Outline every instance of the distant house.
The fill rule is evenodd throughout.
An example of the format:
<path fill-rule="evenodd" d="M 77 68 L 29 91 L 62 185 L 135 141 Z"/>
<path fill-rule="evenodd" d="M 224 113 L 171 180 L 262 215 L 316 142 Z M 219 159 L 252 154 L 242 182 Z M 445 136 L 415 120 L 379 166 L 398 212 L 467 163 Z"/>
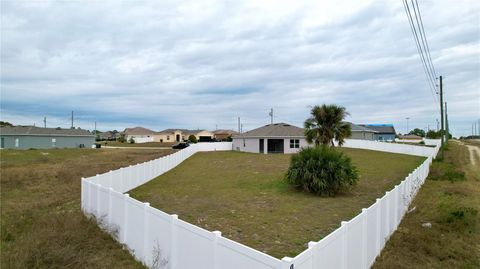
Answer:
<path fill-rule="evenodd" d="M 303 129 L 286 123 L 275 123 L 273 124 L 269 124 L 247 132 L 235 135 L 232 137 L 234 150 L 256 153 L 294 153 L 299 152 L 300 148 L 308 146 L 308 143 L 306 142 Z"/>
<path fill-rule="evenodd" d="M 196 137 L 197 141 L 204 142 L 212 141 L 215 135 L 211 132 L 206 130 L 199 130 L 179 129 L 167 129 L 160 132 L 155 133 L 154 140 L 158 142 L 169 143 L 179 142 L 188 140 L 189 135 L 193 135 Z"/>
<path fill-rule="evenodd" d="M 225 130 L 219 129 L 214 131 L 213 132 L 215 140 L 220 141 L 224 141 L 232 137 L 233 136 L 238 134 L 239 133 L 233 130 Z"/>
<path fill-rule="evenodd" d="M 366 127 L 358 125 L 348 122 L 351 128 L 351 136 L 348 138 L 352 139 L 371 140 L 375 140 L 375 134 L 379 132 Z"/>
<path fill-rule="evenodd" d="M 407 135 L 400 136 L 397 140 L 396 138 L 396 142 L 411 143 L 419 143 L 423 141 L 423 138 L 419 136 L 411 134 Z"/>
<path fill-rule="evenodd" d="M 136 143 L 150 142 L 154 141 L 154 136 L 155 132 L 152 130 L 146 128 L 140 127 L 135 127 L 133 128 L 127 128 L 123 131 L 123 135 L 124 135 L 126 140 L 129 141 L 133 138 L 133 141 L 134 139 Z"/>
<path fill-rule="evenodd" d="M 43 128 L 32 126 L 6 126 L 4 127 L 0 127 L 1 148 L 20 149 L 39 148 L 37 149 L 60 148 L 70 148 L 91 147 L 95 141 L 95 136 L 86 130 L 80 129 Z"/>
<path fill-rule="evenodd" d="M 374 136 L 374 140 L 381 141 L 393 141 L 395 140 L 396 132 L 393 125 L 391 124 L 363 124 L 359 125 L 375 131 L 377 132 Z"/>
<path fill-rule="evenodd" d="M 106 131 L 108 132 L 105 132 L 98 134 L 98 138 L 101 140 L 106 140 L 111 141 L 116 140 L 117 136 L 116 138 L 116 133 L 115 133 L 111 131 Z"/>

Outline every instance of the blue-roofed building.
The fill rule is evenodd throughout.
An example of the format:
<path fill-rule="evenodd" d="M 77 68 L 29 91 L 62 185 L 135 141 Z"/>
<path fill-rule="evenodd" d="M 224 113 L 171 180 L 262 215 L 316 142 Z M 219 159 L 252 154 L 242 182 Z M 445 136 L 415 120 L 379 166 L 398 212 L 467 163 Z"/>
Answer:
<path fill-rule="evenodd" d="M 369 129 L 376 131 L 374 135 L 374 139 L 378 141 L 393 141 L 395 140 L 396 132 L 394 128 L 393 124 L 361 124 L 361 126 L 363 126 Z"/>

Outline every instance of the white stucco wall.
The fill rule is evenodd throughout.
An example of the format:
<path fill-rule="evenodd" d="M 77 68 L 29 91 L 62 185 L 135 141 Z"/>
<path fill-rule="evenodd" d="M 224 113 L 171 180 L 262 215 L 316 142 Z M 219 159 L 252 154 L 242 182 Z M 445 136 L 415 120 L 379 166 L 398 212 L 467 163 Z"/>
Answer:
<path fill-rule="evenodd" d="M 297 153 L 301 148 L 306 147 L 309 145 L 306 140 L 305 138 L 285 138 L 284 141 L 284 153 L 289 154 Z M 298 139 L 300 143 L 300 147 L 298 148 L 290 148 L 290 139 Z"/>
<path fill-rule="evenodd" d="M 260 153 L 259 149 L 259 140 L 263 138 L 260 138 L 233 138 L 233 150 L 237 150 L 245 152 Z M 307 147 L 308 143 L 306 142 L 305 138 L 284 138 L 284 153 L 289 154 L 297 153 L 302 147 Z M 300 148 L 290 148 L 290 139 L 298 139 L 300 143 Z M 265 153 L 267 150 L 267 140 L 268 138 L 264 138 L 264 145 Z M 280 139 L 278 138 L 271 138 L 274 139 Z"/>
<path fill-rule="evenodd" d="M 232 140 L 233 144 L 233 150 L 237 150 L 245 152 L 259 153 L 259 138 L 244 138 L 246 139 L 240 138 L 235 138 Z"/>

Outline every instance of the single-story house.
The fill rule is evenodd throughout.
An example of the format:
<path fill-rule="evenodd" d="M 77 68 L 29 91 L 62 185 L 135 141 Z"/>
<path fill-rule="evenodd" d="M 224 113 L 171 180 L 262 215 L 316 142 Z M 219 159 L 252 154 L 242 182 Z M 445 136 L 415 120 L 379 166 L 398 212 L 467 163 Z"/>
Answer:
<path fill-rule="evenodd" d="M 256 153 L 296 153 L 303 147 L 309 146 L 304 134 L 304 129 L 285 123 L 272 123 L 253 130 L 243 133 L 234 135 L 232 138 L 234 150 Z M 352 133 L 350 139 L 374 140 L 374 138 L 376 131 L 351 123 L 347 123 L 350 125 Z"/>
<path fill-rule="evenodd" d="M 4 127 L 0 127 L 0 132 L 1 148 L 22 149 L 36 148 L 40 149 L 55 148 L 70 148 L 91 147 L 95 142 L 95 136 L 87 130 L 79 129 L 46 128 L 42 128 L 33 126 L 6 126 Z"/>
<path fill-rule="evenodd" d="M 238 134 L 239 133 L 233 130 L 221 129 L 219 129 L 214 131 L 213 132 L 215 140 L 219 141 L 223 141 L 227 140 L 233 136 Z"/>
<path fill-rule="evenodd" d="M 154 137 L 154 141 L 168 143 L 186 141 L 190 135 L 194 135 L 198 141 L 206 141 L 204 142 L 212 141 L 215 135 L 211 132 L 206 130 L 200 130 L 178 129 L 167 129 L 160 132 L 155 133 Z"/>
<path fill-rule="evenodd" d="M 256 153 L 294 153 L 299 152 L 300 148 L 308 146 L 305 138 L 303 129 L 286 123 L 276 123 L 272 124 L 269 124 L 253 130 L 232 136 L 233 150 Z"/>
<path fill-rule="evenodd" d="M 121 133 L 126 137 L 124 138 L 128 141 L 133 138 L 137 143 L 146 142 L 150 142 L 154 141 L 154 137 L 155 131 L 146 128 L 140 127 L 135 127 L 133 128 L 127 128 Z"/>
<path fill-rule="evenodd" d="M 371 140 L 375 140 L 375 134 L 379 132 L 366 127 L 358 125 L 348 122 L 351 128 L 351 136 L 348 138 L 352 139 Z"/>
<path fill-rule="evenodd" d="M 396 142 L 411 143 L 419 143 L 423 141 L 423 138 L 419 136 L 411 134 L 407 135 L 400 136 L 397 140 L 396 138 Z"/>
<path fill-rule="evenodd" d="M 394 128 L 393 124 L 363 124 L 359 125 L 378 132 L 374 134 L 374 140 L 381 141 L 395 141 L 396 132 Z"/>
<path fill-rule="evenodd" d="M 106 131 L 108 132 L 103 132 L 98 134 L 98 139 L 103 140 L 107 140 L 111 141 L 116 140 L 116 133 L 115 133 L 111 131 Z"/>

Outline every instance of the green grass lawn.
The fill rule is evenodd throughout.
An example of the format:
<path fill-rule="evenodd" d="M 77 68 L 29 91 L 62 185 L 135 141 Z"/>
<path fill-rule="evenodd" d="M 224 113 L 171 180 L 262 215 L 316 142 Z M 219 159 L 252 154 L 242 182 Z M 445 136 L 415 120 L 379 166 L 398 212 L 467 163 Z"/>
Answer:
<path fill-rule="evenodd" d="M 431 167 L 430 174 L 410 207 L 416 209 L 405 216 L 396 232 L 392 235 L 381 255 L 377 260 L 373 268 L 480 268 L 480 165 L 471 165 L 469 153 L 466 147 L 457 141 L 450 140 L 443 162 L 434 161 Z M 422 227 L 422 224 L 428 222 L 432 224 L 431 228 Z"/>
<path fill-rule="evenodd" d="M 169 213 L 179 214 L 179 218 L 209 230 L 220 230 L 224 236 L 279 258 L 286 256 L 295 256 L 305 249 L 308 242 L 319 240 L 337 228 L 342 220 L 348 220 L 358 214 L 362 208 L 369 206 L 386 191 L 391 189 L 402 180 L 425 159 L 420 157 L 356 149 L 340 149 L 351 157 L 354 164 L 358 169 L 360 177 L 358 185 L 348 192 L 335 197 L 318 197 L 295 189 L 286 184 L 283 179 L 290 161 L 290 155 L 268 155 L 237 152 L 208 152 L 196 154 L 174 169 L 130 192 L 131 196 Z"/>
<path fill-rule="evenodd" d="M 100 173 L 153 159 L 172 152 L 171 150 L 137 150 L 133 149 L 123 150 L 68 149 L 42 150 L 0 150 L 0 203 L 1 215 L 0 268 L 144 268 L 107 233 L 101 230 L 94 221 L 87 219 L 80 210 L 80 179 Z"/>

